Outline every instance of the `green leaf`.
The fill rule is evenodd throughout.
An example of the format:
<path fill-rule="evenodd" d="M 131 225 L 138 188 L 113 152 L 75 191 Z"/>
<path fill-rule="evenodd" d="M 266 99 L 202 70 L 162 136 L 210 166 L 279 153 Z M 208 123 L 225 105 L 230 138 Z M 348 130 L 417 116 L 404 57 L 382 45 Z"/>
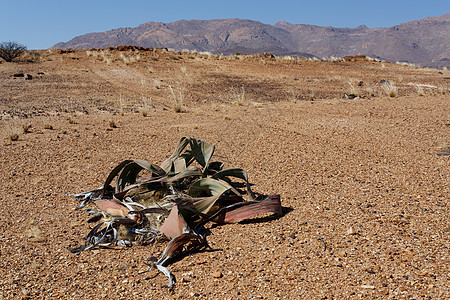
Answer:
<path fill-rule="evenodd" d="M 192 152 L 192 154 L 195 158 L 198 163 L 202 166 L 204 170 L 206 169 L 213 154 L 216 147 L 212 144 L 207 143 L 200 140 L 196 140 L 195 138 L 191 138 L 190 140 L 190 144 Z"/>
<path fill-rule="evenodd" d="M 230 185 L 227 182 L 211 178 L 202 178 L 195 182 L 188 191 L 188 195 L 193 197 L 197 197 L 200 199 L 193 199 L 193 204 L 196 210 L 203 214 L 207 214 L 221 196 L 225 194 L 226 192 L 231 191 L 240 197 L 241 197 L 240 193 Z"/>
<path fill-rule="evenodd" d="M 190 167 L 179 173 L 174 176 L 168 177 L 164 179 L 164 182 L 171 183 L 190 177 L 198 176 L 202 176 L 204 174 L 198 168 L 194 166 L 190 166 Z"/>
<path fill-rule="evenodd" d="M 173 154 L 166 160 L 161 164 L 161 168 L 167 173 L 172 175 L 184 170 L 195 160 L 201 165 L 205 171 L 214 152 L 215 146 L 212 144 L 206 143 L 200 140 L 190 137 L 182 137 L 179 142 Z"/>
<path fill-rule="evenodd" d="M 124 167 L 131 162 L 133 161 L 131 160 L 124 160 L 111 171 L 106 180 L 103 187 L 102 196 L 103 196 L 108 189 L 108 187 L 114 178 L 120 173 L 123 168 Z"/>
<path fill-rule="evenodd" d="M 222 170 L 214 174 L 211 178 L 218 179 L 222 179 L 225 177 L 230 177 L 228 176 L 239 178 L 246 181 L 247 183 L 248 179 L 247 174 L 245 170 L 238 168 L 231 168 L 233 169 L 228 169 Z"/>
<path fill-rule="evenodd" d="M 234 188 L 226 182 L 217 180 L 212 178 L 202 178 L 195 182 L 190 188 L 188 192 L 188 195 L 195 197 L 209 196 L 220 195 L 224 193 L 229 190 Z"/>
<path fill-rule="evenodd" d="M 240 168 L 231 168 L 233 169 L 228 169 L 222 170 L 214 174 L 214 175 L 210 177 L 216 179 L 221 179 L 229 177 L 234 177 L 239 178 L 245 181 L 246 185 L 247 193 L 250 197 L 253 200 L 257 199 L 250 187 L 247 174 L 246 171 Z"/>
<path fill-rule="evenodd" d="M 156 165 L 143 160 L 134 160 L 134 163 L 138 164 L 138 165 L 155 175 L 159 177 L 161 177 L 166 175 L 166 172 L 160 167 Z"/>
<path fill-rule="evenodd" d="M 137 176 L 141 170 L 145 169 L 153 174 L 157 175 L 159 177 L 163 176 L 166 174 L 164 170 L 157 166 L 153 164 L 147 162 L 143 160 L 135 160 L 131 161 L 124 166 L 121 171 L 116 182 L 116 193 L 123 191 L 126 187 L 135 183 Z"/>
<path fill-rule="evenodd" d="M 194 208 L 199 212 L 207 215 L 211 209 L 216 203 L 219 198 L 220 198 L 221 194 L 220 195 L 210 196 L 212 197 L 199 198 L 195 199 L 194 203 L 193 204 Z"/>
<path fill-rule="evenodd" d="M 168 159 L 161 163 L 161 167 L 166 173 L 170 173 L 171 172 L 173 167 L 173 163 L 181 154 L 185 148 L 189 145 L 189 141 L 187 137 L 182 137 L 178 143 L 176 147 L 174 152 Z"/>

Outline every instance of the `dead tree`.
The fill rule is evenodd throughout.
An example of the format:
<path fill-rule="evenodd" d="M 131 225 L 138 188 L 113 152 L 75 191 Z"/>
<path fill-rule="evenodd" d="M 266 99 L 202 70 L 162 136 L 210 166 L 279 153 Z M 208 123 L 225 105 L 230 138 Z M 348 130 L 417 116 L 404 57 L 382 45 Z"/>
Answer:
<path fill-rule="evenodd" d="M 10 62 L 15 58 L 19 56 L 27 49 L 25 45 L 20 44 L 16 42 L 8 41 L 9 42 L 4 42 L 0 43 L 0 57 L 6 61 L 6 62 Z"/>

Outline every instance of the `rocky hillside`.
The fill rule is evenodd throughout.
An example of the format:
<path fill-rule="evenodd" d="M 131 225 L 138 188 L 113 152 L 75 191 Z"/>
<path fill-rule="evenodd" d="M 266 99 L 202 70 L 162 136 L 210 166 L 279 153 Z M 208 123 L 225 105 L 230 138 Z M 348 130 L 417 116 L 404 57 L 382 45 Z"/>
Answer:
<path fill-rule="evenodd" d="M 234 19 L 208 20 L 182 20 L 171 23 L 149 22 L 134 28 L 120 28 L 98 33 L 91 33 L 76 37 L 68 42 L 55 44 L 52 48 L 72 48 L 76 49 L 91 48 L 99 48 L 123 45 L 134 45 L 146 47 L 166 47 L 180 50 L 185 49 L 227 54 L 238 52 L 250 54 L 268 52 L 278 55 L 306 55 L 305 52 L 318 57 L 340 57 L 348 55 L 366 55 L 390 61 L 399 61 L 427 65 L 431 65 L 435 67 L 450 66 L 450 13 L 437 17 L 432 17 L 405 23 L 387 28 L 369 28 L 363 25 L 355 28 L 339 28 L 297 24 L 292 24 L 282 21 L 272 25 L 250 20 Z"/>

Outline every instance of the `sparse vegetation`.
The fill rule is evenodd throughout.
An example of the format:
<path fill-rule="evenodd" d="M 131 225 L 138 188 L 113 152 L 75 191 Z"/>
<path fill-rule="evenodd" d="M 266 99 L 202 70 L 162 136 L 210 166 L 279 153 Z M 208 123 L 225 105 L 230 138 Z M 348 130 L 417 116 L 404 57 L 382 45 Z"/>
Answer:
<path fill-rule="evenodd" d="M 287 101 L 296 102 L 296 101 L 301 99 L 301 96 L 300 89 L 296 88 L 287 88 L 283 91 L 285 95 L 285 97 Z"/>
<path fill-rule="evenodd" d="M 439 214 L 446 199 L 446 187 L 450 140 L 444 133 L 448 125 L 447 108 L 449 89 L 448 71 L 404 67 L 386 62 L 383 70 L 378 62 L 356 61 L 337 62 L 285 61 L 268 56 L 244 55 L 239 61 L 226 56 L 222 62 L 215 56 L 208 60 L 194 54 L 195 59 L 165 60 L 170 54 L 152 50 L 140 50 L 141 61 L 126 65 L 118 56 L 122 52 L 128 57 L 137 53 L 109 48 L 110 68 L 102 59 L 99 48 L 66 53 L 37 50 L 46 63 L 26 63 L 24 55 L 8 64 L 1 60 L 0 131 L 2 135 L 0 184 L 6 206 L 4 221 L 4 265 L 14 271 L 0 292 L 0 297 L 53 298 L 75 292 L 80 298 L 99 297 L 135 298 L 150 293 L 152 298 L 280 298 L 314 298 L 355 296 L 364 298 L 403 295 L 419 298 L 421 293 L 440 300 L 448 271 L 445 265 L 434 262 L 446 260 L 446 251 L 438 251 L 430 261 L 418 254 L 433 251 L 445 243 L 445 214 Z M 95 200 L 88 204 L 89 219 L 99 211 L 99 222 L 84 224 L 85 209 L 71 210 L 67 205 L 66 193 L 78 192 L 75 187 L 87 187 L 91 190 L 105 183 L 112 162 L 141 156 L 149 160 L 163 160 L 182 135 L 193 135 L 213 141 L 220 151 L 212 157 L 229 165 L 250 168 L 252 181 L 266 193 L 280 186 L 287 217 L 274 220 L 264 216 L 228 227 L 205 224 L 212 235 L 206 238 L 217 252 L 199 253 L 187 244 L 174 261 L 173 270 L 179 284 L 173 291 L 162 287 L 167 279 L 146 267 L 161 257 L 167 244 L 162 240 L 144 248 L 152 236 L 146 223 L 138 221 L 162 210 L 152 208 L 145 213 L 136 205 L 129 216 L 112 216 L 98 208 Z M 133 166 L 119 170 L 104 194 L 109 201 L 116 186 L 124 185 L 120 208 L 146 193 L 133 193 L 132 181 L 121 184 L 134 174 Z M 160 187 L 173 186 L 167 199 L 172 205 L 180 196 L 177 185 L 191 186 L 193 180 L 177 181 L 173 172 Z M 188 113 L 176 114 L 169 85 L 177 96 L 182 91 L 183 107 Z M 381 87 L 387 80 L 395 82 L 399 94 L 396 99 L 388 97 Z M 135 184 L 162 178 L 143 169 Z M 94 250 L 72 256 L 66 247 L 93 246 Z M 343 92 L 360 94 L 372 100 L 342 100 Z M 414 241 L 396 233 L 414 225 Z M 245 192 L 245 181 L 229 178 L 233 188 Z M 139 245 L 136 250 L 120 250 L 129 238 Z M 13 123 L 18 136 L 12 139 L 5 129 Z M 36 245 L 41 236 L 34 226 L 38 226 L 45 234 L 45 244 Z M 349 259 L 364 262 L 345 269 Z M 33 75 L 33 80 L 25 81 L 18 73 Z M 218 201 L 226 205 L 232 190 Z M 419 270 L 415 268 L 403 260 L 416 260 Z M 424 96 L 419 96 L 415 85 L 423 87 Z M 149 60 L 157 52 L 161 57 L 158 62 Z M 374 289 L 359 288 L 363 284 L 374 285 Z M 177 170 L 184 167 L 182 161 L 176 161 Z M 411 200 L 418 205 L 406 211 Z M 296 289 L 303 283 L 312 289 Z M 81 234 L 93 229 L 86 239 Z M 117 128 L 108 125 L 111 117 Z M 154 79 L 158 79 L 159 89 L 154 87 Z M 194 171 L 195 161 L 186 172 Z M 336 222 L 336 211 L 343 216 Z M 235 281 L 244 281 L 244 285 L 236 286 Z M 28 220 L 37 220 L 34 225 L 28 225 Z M 94 269 L 98 276 L 88 275 Z M 212 275 L 217 267 L 220 275 Z M 201 174 L 199 179 L 213 175 Z M 67 216 L 62 222 L 57 216 Z"/>
<path fill-rule="evenodd" d="M 142 116 L 147 117 L 148 114 L 151 109 L 152 105 L 151 102 L 151 98 L 148 98 L 143 95 L 141 95 L 141 106 L 140 111 L 142 115 Z"/>
<path fill-rule="evenodd" d="M 25 47 L 27 46 L 11 41 L 7 41 L 9 42 L 4 42 L 0 43 L 0 57 L 6 61 L 7 62 L 11 62 L 16 58 L 23 54 L 27 48 Z"/>
<path fill-rule="evenodd" d="M 31 127 L 32 129 L 32 124 L 27 123 L 23 123 L 25 124 L 22 124 L 23 133 L 25 133 L 25 134 L 30 132 Z"/>
<path fill-rule="evenodd" d="M 398 89 L 394 82 L 387 81 L 387 82 L 382 83 L 381 87 L 384 92 L 390 97 L 397 97 L 398 95 Z"/>
<path fill-rule="evenodd" d="M 24 60 L 30 62 L 35 62 L 40 61 L 41 57 L 40 53 L 36 51 L 32 51 L 26 50 L 26 52 L 25 50 L 21 56 L 21 60 Z"/>
<path fill-rule="evenodd" d="M 172 107 L 175 112 L 180 113 L 185 111 L 183 104 L 184 102 L 184 93 L 182 89 L 180 87 L 176 92 L 169 84 L 169 89 L 172 100 L 173 105 Z"/>
<path fill-rule="evenodd" d="M 155 89 L 160 89 L 161 87 L 161 81 L 158 79 L 154 79 L 154 85 Z"/>
<path fill-rule="evenodd" d="M 424 88 L 422 86 L 418 85 L 416 85 L 417 93 L 419 96 L 423 96 L 425 95 Z"/>
<path fill-rule="evenodd" d="M 240 89 L 232 87 L 231 90 L 231 94 L 230 96 L 233 102 L 240 106 L 243 106 L 246 102 L 246 94 L 244 86 L 242 85 Z"/>
<path fill-rule="evenodd" d="M 110 119 L 108 123 L 110 128 L 117 128 L 117 126 L 116 122 L 112 119 Z"/>
<path fill-rule="evenodd" d="M 158 260 L 151 264 L 168 277 L 170 288 L 174 282 L 174 276 L 167 268 L 173 258 L 182 256 L 192 250 L 201 250 L 207 248 L 205 224 L 212 221 L 218 224 L 236 223 L 261 214 L 282 215 L 282 207 L 279 195 L 257 195 L 252 191 L 245 170 L 236 168 L 223 169 L 223 162 L 210 162 L 214 152 L 214 145 L 189 137 L 182 137 L 173 154 L 159 166 L 142 160 L 126 160 L 121 163 L 109 174 L 103 187 L 94 191 L 74 195 L 81 202 L 80 209 L 93 201 L 99 211 L 87 222 L 100 222 L 89 232 L 84 246 L 69 249 L 75 254 L 95 247 L 111 245 L 130 246 L 138 241 L 145 244 L 156 243 L 163 235 L 171 240 Z M 239 191 L 233 184 L 232 179 L 240 179 L 245 187 L 245 191 Z M 109 184 L 117 177 L 115 189 Z M 139 175 L 141 171 L 149 173 L 151 177 Z"/>
<path fill-rule="evenodd" d="M 19 138 L 19 134 L 15 133 L 11 133 L 9 136 L 10 141 L 17 141 Z"/>
<path fill-rule="evenodd" d="M 122 94 L 120 94 L 119 99 L 119 114 L 122 116 L 126 115 L 125 114 L 125 104 Z"/>
<path fill-rule="evenodd" d="M 2 124 L 3 129 L 6 136 L 10 141 L 18 141 L 21 133 L 23 132 L 23 128 L 21 128 L 17 121 L 14 121 L 14 120 L 9 123 L 4 125 Z"/>

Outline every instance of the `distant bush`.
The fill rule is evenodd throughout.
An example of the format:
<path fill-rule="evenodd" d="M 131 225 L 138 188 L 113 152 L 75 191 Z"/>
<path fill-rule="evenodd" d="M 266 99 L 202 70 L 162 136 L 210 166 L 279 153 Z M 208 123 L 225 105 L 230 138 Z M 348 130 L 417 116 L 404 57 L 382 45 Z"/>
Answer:
<path fill-rule="evenodd" d="M 393 97 L 397 97 L 398 95 L 398 89 L 394 82 L 385 81 L 381 86 L 382 89 L 388 96 Z"/>
<path fill-rule="evenodd" d="M 15 58 L 19 56 L 27 49 L 25 45 L 20 44 L 16 42 L 8 41 L 9 42 L 4 42 L 0 43 L 0 57 L 6 61 L 6 62 L 10 62 Z"/>

